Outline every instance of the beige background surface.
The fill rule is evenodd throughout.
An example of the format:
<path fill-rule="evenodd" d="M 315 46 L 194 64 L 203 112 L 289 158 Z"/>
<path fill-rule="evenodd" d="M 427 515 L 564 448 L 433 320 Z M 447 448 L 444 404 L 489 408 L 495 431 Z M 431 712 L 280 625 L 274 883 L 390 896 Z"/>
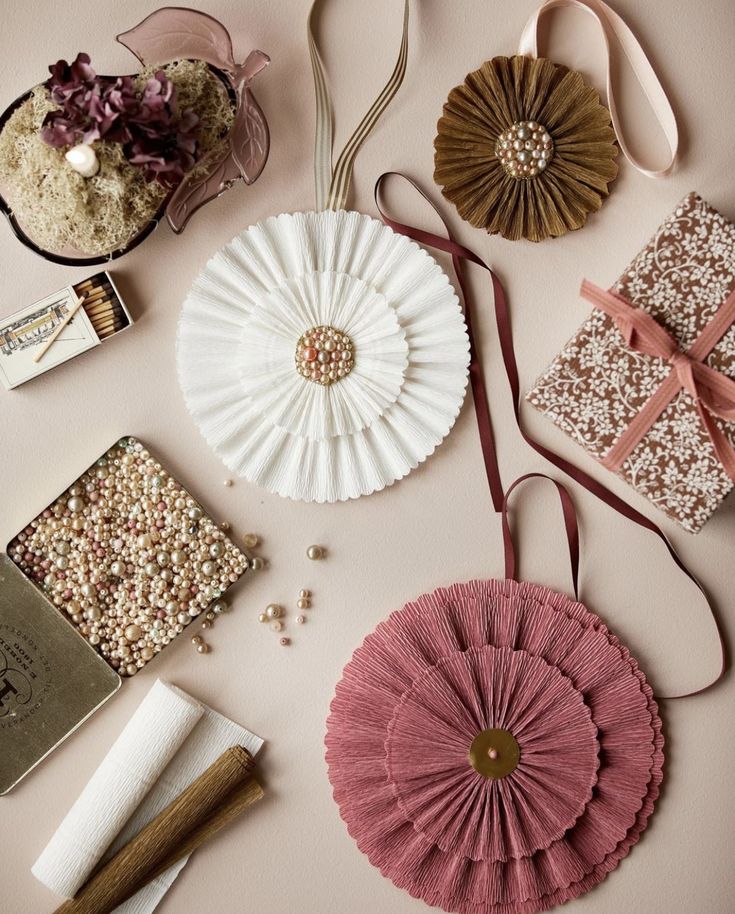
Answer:
<path fill-rule="evenodd" d="M 160 908 L 165 913 L 258 911 L 262 914 L 409 914 L 426 910 L 374 871 L 349 838 L 331 798 L 321 746 L 328 705 L 341 669 L 366 633 L 407 599 L 452 581 L 502 573 L 499 523 L 490 510 L 471 402 L 467 401 L 454 431 L 432 459 L 392 489 L 347 505 L 309 506 L 282 501 L 241 481 L 224 489 L 226 474 L 185 411 L 175 375 L 174 338 L 179 306 L 194 276 L 214 250 L 245 226 L 272 213 L 313 207 L 311 160 L 313 100 L 304 29 L 309 0 L 200 0 L 199 5 L 229 26 L 241 60 L 253 46 L 270 52 L 274 64 L 258 81 L 257 93 L 271 123 L 273 146 L 268 168 L 254 188 L 239 186 L 196 216 L 180 239 L 162 226 L 144 245 L 112 266 L 138 323 L 126 335 L 10 394 L 0 391 L 0 541 L 5 543 L 117 437 L 128 432 L 144 438 L 183 482 L 238 533 L 260 532 L 271 568 L 239 588 L 233 612 L 211 632 L 212 655 L 199 657 L 183 637 L 0 804 L 0 912 L 11 914 L 51 912 L 56 899 L 30 875 L 30 866 L 156 676 L 167 677 L 268 739 L 262 766 L 269 799 L 197 855 Z M 623 163 L 609 200 L 583 231 L 539 246 L 489 239 L 454 219 L 458 235 L 497 266 L 509 290 L 525 390 L 589 311 L 576 294 L 582 275 L 608 286 L 682 196 L 693 189 L 735 219 L 732 173 L 735 8 L 730 0 L 616 0 L 616 7 L 642 37 L 669 91 L 682 124 L 683 149 L 679 167 L 670 178 L 652 182 Z M 731 842 L 735 816 L 732 676 L 711 694 L 663 706 L 668 749 L 664 793 L 643 841 L 602 886 L 568 906 L 570 911 L 601 914 L 624 911 L 723 914 L 735 910 Z M 623 637 L 660 690 L 693 687 L 709 677 L 717 661 L 715 639 L 696 591 L 676 575 L 660 544 L 579 491 L 583 536 L 582 597 Z M 433 130 L 446 94 L 467 72 L 495 53 L 512 53 L 535 0 L 416 0 L 413 11 L 409 71 L 402 91 L 365 149 L 357 168 L 353 206 L 372 213 L 372 183 L 381 171 L 399 167 L 431 185 Z M 44 77 L 48 63 L 86 49 L 101 73 L 134 70 L 132 57 L 113 38 L 155 8 L 154 0 L 77 0 L 70 4 L 4 0 L 0 47 L 2 106 Z M 338 138 L 344 138 L 391 68 L 398 42 L 400 5 L 396 0 L 332 0 L 323 19 L 322 41 L 338 107 Z M 685 534 L 586 458 L 544 419 L 527 410 L 527 424 L 541 439 L 573 457 L 662 524 L 718 603 L 730 638 L 735 627 L 733 544 L 735 502 L 731 498 L 697 538 Z M 0 314 L 4 315 L 90 272 L 47 264 L 18 243 L 5 224 L 0 226 Z M 506 481 L 541 464 L 514 431 L 493 330 L 489 290 L 482 276 L 475 276 L 479 328 Z M 550 492 L 538 485 L 523 498 L 523 575 L 565 589 L 569 578 Z M 554 21 L 551 57 L 582 69 L 597 86 L 603 85 L 600 44 L 585 16 L 563 13 Z M 256 619 L 257 612 L 272 599 L 291 605 L 301 586 L 314 589 L 314 608 L 286 651 Z M 635 119 L 637 143 L 656 149 L 658 138 L 633 93 L 624 108 Z M 406 218 L 434 224 L 415 199 L 396 193 L 395 208 Z M 314 541 L 329 546 L 329 560 L 308 563 L 304 548 Z"/>

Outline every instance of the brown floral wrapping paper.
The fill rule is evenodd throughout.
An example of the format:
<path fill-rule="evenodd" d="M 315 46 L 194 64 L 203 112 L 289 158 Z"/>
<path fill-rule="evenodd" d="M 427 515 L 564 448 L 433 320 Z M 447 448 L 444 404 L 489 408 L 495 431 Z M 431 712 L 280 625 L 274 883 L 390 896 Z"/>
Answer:
<path fill-rule="evenodd" d="M 611 289 L 648 312 L 678 340 L 681 348 L 686 351 L 735 287 L 735 226 L 693 192 L 684 198 Z M 600 461 L 671 370 L 666 361 L 630 350 L 611 317 L 596 309 L 526 396 L 527 400 Z M 699 531 L 734 485 L 722 467 L 689 392 L 680 391 L 622 465 L 618 473 L 642 494 L 691 533 Z M 706 359 L 708 365 L 735 378 L 735 325 L 731 326 Z M 717 421 L 730 440 L 735 443 L 735 423 Z M 594 273 L 585 278 L 595 282 Z"/>

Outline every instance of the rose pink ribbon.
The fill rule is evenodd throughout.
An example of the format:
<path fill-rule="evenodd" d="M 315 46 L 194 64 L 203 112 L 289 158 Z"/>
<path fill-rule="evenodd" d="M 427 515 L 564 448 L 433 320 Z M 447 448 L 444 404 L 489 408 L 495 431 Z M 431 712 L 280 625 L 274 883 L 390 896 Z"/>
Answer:
<path fill-rule="evenodd" d="M 597 308 L 612 317 L 629 347 L 637 352 L 662 359 L 672 367 L 669 374 L 640 410 L 600 463 L 612 471 L 618 470 L 667 407 L 681 390 L 686 390 L 694 400 L 701 421 L 711 441 L 718 458 L 729 478 L 735 482 L 735 448 L 716 422 L 715 417 L 730 421 L 735 420 L 735 380 L 714 369 L 704 361 L 735 320 L 735 290 L 731 293 L 687 351 L 682 351 L 677 342 L 661 324 L 645 311 L 615 292 L 603 290 L 584 279 L 580 294 Z"/>
<path fill-rule="evenodd" d="M 592 16 L 600 28 L 604 41 L 607 70 L 606 94 L 612 122 L 621 151 L 631 164 L 641 173 L 650 177 L 662 177 L 672 170 L 678 151 L 678 128 L 675 115 L 664 89 L 640 43 L 622 18 L 603 0 L 544 0 L 526 23 L 521 37 L 518 54 L 538 58 L 538 40 L 539 20 L 554 9 L 567 7 L 581 10 Z M 618 69 L 623 62 L 628 65 L 646 96 L 652 112 L 662 131 L 669 148 L 669 157 L 658 167 L 645 166 L 633 153 L 629 147 L 616 101 L 613 76 L 614 70 L 613 62 L 616 54 L 621 57 L 616 65 Z"/>

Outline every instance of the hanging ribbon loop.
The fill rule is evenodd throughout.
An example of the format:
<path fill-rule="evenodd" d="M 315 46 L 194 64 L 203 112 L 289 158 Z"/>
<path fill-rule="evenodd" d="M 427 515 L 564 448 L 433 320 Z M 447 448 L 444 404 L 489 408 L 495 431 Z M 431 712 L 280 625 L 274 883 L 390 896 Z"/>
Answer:
<path fill-rule="evenodd" d="M 315 88 L 316 108 L 315 149 L 314 155 L 316 210 L 338 210 L 346 207 L 355 161 L 361 147 L 400 88 L 406 72 L 408 53 L 409 0 L 404 0 L 404 9 L 402 37 L 398 58 L 389 79 L 346 143 L 338 158 L 336 165 L 332 168 L 334 128 L 334 111 L 325 70 L 315 36 L 314 21 L 319 0 L 314 0 L 307 22 L 307 34 Z"/>
<path fill-rule="evenodd" d="M 579 545 L 579 533 L 577 516 L 573 501 L 567 488 L 560 482 L 545 474 L 538 472 L 531 472 L 517 478 L 509 487 L 504 498 L 501 512 L 505 562 L 505 578 L 517 581 L 517 562 L 516 557 L 517 551 L 514 542 L 508 516 L 508 504 L 511 493 L 520 485 L 530 479 L 537 478 L 548 480 L 554 484 L 560 499 L 569 551 L 572 578 L 575 599 L 578 599 Z"/>
<path fill-rule="evenodd" d="M 603 35 L 606 49 L 606 94 L 612 122 L 620 148 L 626 158 L 639 172 L 650 177 L 663 177 L 672 170 L 678 151 L 678 128 L 674 111 L 649 59 L 632 31 L 620 16 L 604 0 L 544 0 L 526 24 L 521 37 L 518 54 L 533 57 L 538 57 L 538 23 L 543 14 L 556 8 L 571 7 L 582 10 L 591 15 L 598 24 Z M 667 162 L 657 168 L 650 168 L 643 165 L 629 149 L 617 107 L 612 78 L 612 60 L 615 46 L 621 49 L 646 97 L 668 144 L 670 156 Z"/>
<path fill-rule="evenodd" d="M 715 421 L 715 417 L 728 421 L 735 421 L 735 381 L 708 365 L 704 360 L 735 320 L 735 292 L 731 293 L 686 353 L 680 350 L 677 342 L 655 318 L 617 293 L 601 289 L 585 279 L 582 284 L 580 294 L 597 308 L 613 318 L 628 347 L 638 352 L 665 360 L 671 367 L 670 374 L 645 403 L 600 463 L 608 469 L 617 471 L 679 392 L 684 388 L 694 400 L 701 421 L 725 472 L 735 483 L 735 448 Z"/>

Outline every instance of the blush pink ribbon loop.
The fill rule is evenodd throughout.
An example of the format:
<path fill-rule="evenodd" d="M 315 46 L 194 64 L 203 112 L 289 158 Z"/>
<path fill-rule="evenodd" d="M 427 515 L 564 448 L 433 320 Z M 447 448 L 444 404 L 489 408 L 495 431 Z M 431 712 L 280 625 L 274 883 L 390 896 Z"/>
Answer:
<path fill-rule="evenodd" d="M 644 405 L 600 463 L 615 472 L 633 451 L 677 394 L 684 388 L 694 399 L 700 419 L 711 441 L 716 454 L 725 472 L 735 483 L 735 448 L 716 422 L 715 417 L 730 421 L 735 420 L 735 381 L 708 365 L 704 360 L 735 321 L 735 290 L 731 293 L 686 352 L 680 350 L 677 341 L 648 313 L 615 292 L 603 290 L 584 279 L 580 295 L 614 319 L 629 348 L 641 353 L 662 359 L 671 366 L 671 372 Z"/>

